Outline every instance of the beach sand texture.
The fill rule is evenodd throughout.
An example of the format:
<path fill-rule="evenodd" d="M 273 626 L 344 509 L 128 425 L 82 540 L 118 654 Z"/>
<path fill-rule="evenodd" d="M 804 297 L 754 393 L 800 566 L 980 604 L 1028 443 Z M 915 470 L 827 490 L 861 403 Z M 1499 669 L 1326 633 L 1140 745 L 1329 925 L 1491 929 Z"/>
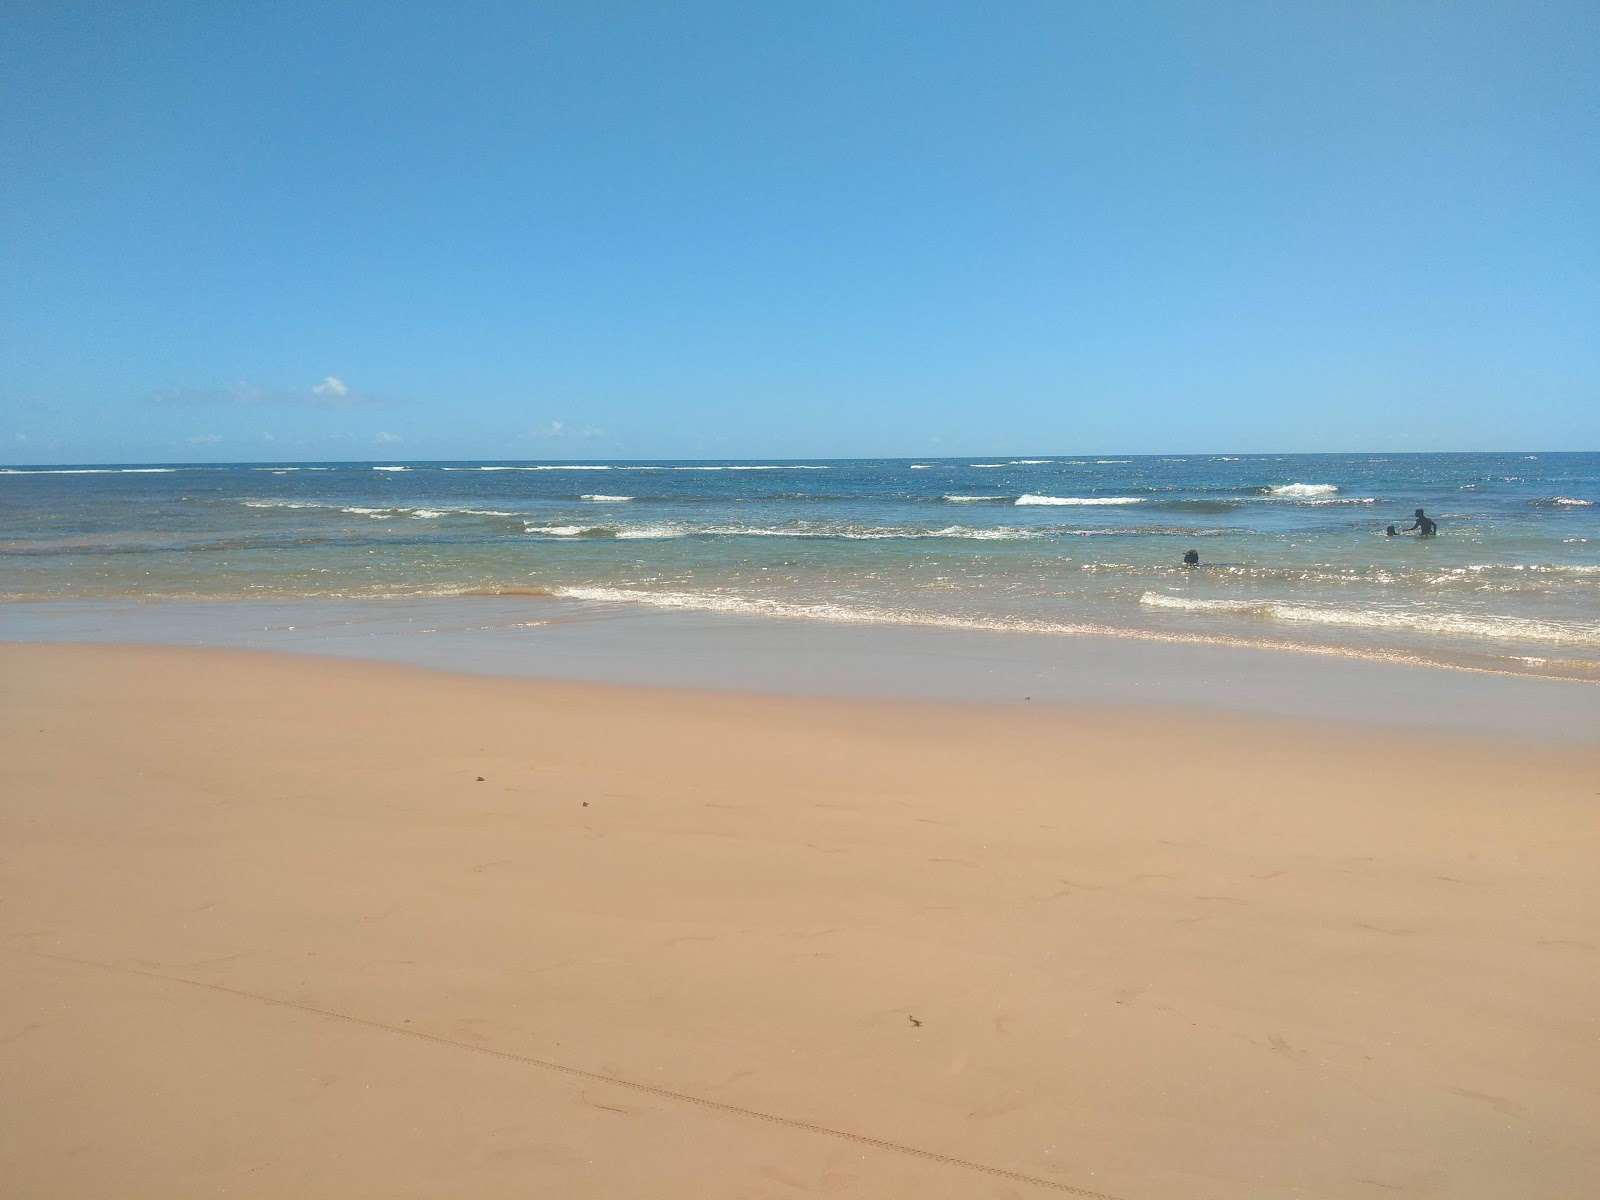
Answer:
<path fill-rule="evenodd" d="M 997 1197 L 1072 1194 L 1146 1200 L 1266 1197 L 1587 1197 L 1600 1189 L 1600 750 L 1430 737 L 1182 710 L 826 700 L 470 677 L 401 666 L 224 651 L 0 644 L 0 1192 L 7 1196 Z"/>

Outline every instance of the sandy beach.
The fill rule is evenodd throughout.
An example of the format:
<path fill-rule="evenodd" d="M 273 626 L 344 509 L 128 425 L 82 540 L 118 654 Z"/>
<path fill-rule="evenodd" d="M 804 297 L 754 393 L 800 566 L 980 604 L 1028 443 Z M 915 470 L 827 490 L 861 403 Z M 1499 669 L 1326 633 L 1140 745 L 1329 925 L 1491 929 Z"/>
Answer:
<path fill-rule="evenodd" d="M 1021 1197 L 1060 1194 L 1135 1200 L 1236 1200 L 1247 1197 L 1584 1197 L 1600 1187 L 1600 750 L 1176 708 L 829 699 L 473 676 L 392 664 L 221 650 L 92 645 L 0 644 L 0 1188 L 5 1196 Z"/>

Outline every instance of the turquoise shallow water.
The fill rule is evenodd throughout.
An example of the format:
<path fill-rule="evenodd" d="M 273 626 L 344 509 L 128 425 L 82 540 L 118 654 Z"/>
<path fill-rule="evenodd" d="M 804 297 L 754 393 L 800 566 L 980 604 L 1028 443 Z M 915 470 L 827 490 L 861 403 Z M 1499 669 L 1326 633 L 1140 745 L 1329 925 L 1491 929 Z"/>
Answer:
<path fill-rule="evenodd" d="M 1204 456 L 701 463 L 402 463 L 0 468 L 0 600 L 353 597 L 372 599 L 547 591 L 573 600 L 806 619 L 1229 642 L 1577 678 L 1600 678 L 1600 454 Z M 1385 535 L 1419 505 L 1440 521 L 1437 539 Z M 1203 559 L 1198 570 L 1181 565 L 1190 548 Z"/>

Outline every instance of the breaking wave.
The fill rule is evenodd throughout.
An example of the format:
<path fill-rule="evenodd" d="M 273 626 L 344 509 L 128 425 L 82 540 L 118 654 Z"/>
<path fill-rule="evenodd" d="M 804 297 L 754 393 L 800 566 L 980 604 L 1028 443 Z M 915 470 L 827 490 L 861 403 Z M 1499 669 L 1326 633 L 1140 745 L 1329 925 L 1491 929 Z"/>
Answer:
<path fill-rule="evenodd" d="M 806 471 L 829 470 L 831 466 L 819 464 L 719 464 L 715 465 L 649 464 L 528 464 L 520 465 L 448 466 L 439 469 L 446 471 L 466 472 L 525 471 L 624 471 L 647 472 L 685 471 L 705 472 L 736 471 Z M 378 469 L 409 469 L 405 468 L 373 468 Z"/>
<path fill-rule="evenodd" d="M 140 467 L 136 468 L 0 468 L 0 475 L 70 475 L 93 474 L 132 474 L 171 473 L 189 468 L 163 467 Z"/>
<path fill-rule="evenodd" d="M 240 501 L 242 506 L 252 508 L 300 510 L 305 509 L 319 510 L 379 519 L 405 518 L 432 519 L 454 516 L 475 516 L 509 518 L 521 515 L 510 511 L 460 506 L 427 507 L 423 506 L 362 506 L 323 502 L 253 499 Z"/>
<path fill-rule="evenodd" d="M 1025 494 L 1015 499 L 1014 504 L 1021 506 L 1099 506 L 1137 504 L 1146 502 L 1147 497 L 1128 497 L 1124 496 L 1106 497 L 1060 497 L 1045 495 Z"/>
<path fill-rule="evenodd" d="M 1248 599 L 1233 600 L 1192 598 L 1162 593 L 1145 592 L 1139 602 L 1146 607 L 1200 613 L 1237 615 L 1290 623 L 1352 627 L 1491 639 L 1587 645 L 1600 645 L 1600 623 L 1577 623 L 1563 624 L 1513 616 L 1436 613 L 1390 609 L 1360 609 Z"/>
<path fill-rule="evenodd" d="M 614 525 L 545 524 L 528 522 L 523 531 L 531 536 L 565 539 L 658 539 L 692 537 L 723 538 L 783 538 L 805 540 L 879 541 L 884 540 L 959 539 L 985 541 L 1028 540 L 1047 536 L 1058 531 L 1011 527 L 988 528 L 953 525 L 939 528 L 848 526 L 827 525 L 811 526 L 697 526 L 682 524 Z"/>
<path fill-rule="evenodd" d="M 1269 486 L 1262 490 L 1264 494 L 1291 498 L 1314 497 L 1330 495 L 1340 490 L 1337 485 L 1321 483 L 1314 484 L 1298 483 L 1292 483 L 1283 485 Z"/>

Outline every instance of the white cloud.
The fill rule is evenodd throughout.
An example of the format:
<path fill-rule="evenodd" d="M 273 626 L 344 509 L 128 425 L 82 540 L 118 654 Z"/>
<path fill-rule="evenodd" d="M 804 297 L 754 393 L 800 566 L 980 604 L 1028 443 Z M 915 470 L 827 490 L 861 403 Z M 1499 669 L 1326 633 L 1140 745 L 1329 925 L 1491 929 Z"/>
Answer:
<path fill-rule="evenodd" d="M 220 386 L 167 390 L 149 397 L 154 403 L 204 406 L 219 405 L 238 407 L 280 407 L 305 406 L 341 410 L 388 408 L 388 402 L 382 398 L 353 392 L 341 378 L 331 375 L 312 387 L 286 390 L 258 386 L 243 380 Z"/>
<path fill-rule="evenodd" d="M 221 443 L 223 439 L 221 435 L 213 433 L 193 435 L 187 439 L 189 444 L 198 445 L 211 445 Z"/>
<path fill-rule="evenodd" d="M 383 444 L 396 443 L 403 440 L 401 436 L 388 432 L 379 432 L 373 438 L 373 442 L 377 444 Z"/>
<path fill-rule="evenodd" d="M 608 436 L 605 429 L 591 425 L 585 425 L 574 428 L 567 426 L 563 421 L 550 421 L 529 431 L 528 437 L 538 440 L 551 440 L 567 438 L 603 438 Z"/>

